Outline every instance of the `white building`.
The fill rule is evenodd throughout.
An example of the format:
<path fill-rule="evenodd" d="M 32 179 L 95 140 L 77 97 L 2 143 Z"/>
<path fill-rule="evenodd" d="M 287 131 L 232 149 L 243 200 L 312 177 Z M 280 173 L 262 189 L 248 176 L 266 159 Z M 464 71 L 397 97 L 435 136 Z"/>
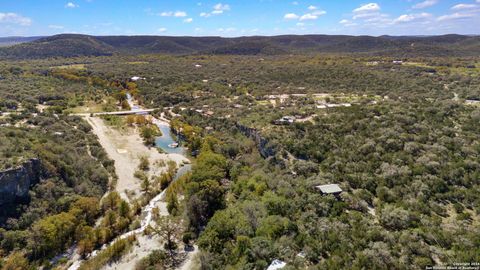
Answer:
<path fill-rule="evenodd" d="M 284 262 L 280 260 L 277 260 L 277 259 L 273 261 L 272 262 L 268 268 L 266 269 L 269 270 L 275 270 L 284 268 L 287 264 Z"/>
<path fill-rule="evenodd" d="M 342 192 L 342 189 L 336 184 L 328 184 L 326 185 L 321 185 L 314 187 L 318 190 L 323 194 L 325 195 L 329 194 L 338 195 Z"/>

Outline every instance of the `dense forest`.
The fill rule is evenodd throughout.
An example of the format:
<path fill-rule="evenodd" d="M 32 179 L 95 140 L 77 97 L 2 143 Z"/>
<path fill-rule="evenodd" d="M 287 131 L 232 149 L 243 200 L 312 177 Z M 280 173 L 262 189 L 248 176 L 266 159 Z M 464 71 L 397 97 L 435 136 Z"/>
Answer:
<path fill-rule="evenodd" d="M 62 34 L 49 37 L 24 39 L 26 41 L 32 41 L 0 49 L 0 56 L 15 59 L 29 59 L 59 57 L 99 56 L 143 54 L 153 54 L 186 55 L 196 54 L 205 55 L 280 55 L 292 53 L 299 54 L 310 54 L 327 53 L 376 55 L 400 57 L 439 57 L 458 56 L 465 57 L 478 55 L 480 51 L 480 40 L 478 36 L 452 35 L 417 37 L 407 36 L 382 36 L 378 37 L 368 36 L 324 35 L 300 35 L 260 36 L 229 38 L 217 37 L 187 37 L 149 36 L 93 36 L 74 34 Z"/>
<path fill-rule="evenodd" d="M 43 180 L 31 189 L 29 201 L 11 209 L 1 226 L 0 241 L 4 265 L 11 267 L 19 259 L 48 266 L 47 260 L 74 243 L 81 243 L 85 255 L 133 225 L 138 207 L 124 202 L 115 192 L 99 201 L 115 180 L 113 165 L 90 131 L 89 124 L 69 113 L 115 110 L 125 102 L 126 92 L 132 93 L 142 106 L 159 109 L 153 113 L 170 119 L 173 131 L 188 149 L 193 161 L 192 171 L 168 190 L 168 211 L 183 228 L 166 241 L 165 250 L 155 250 L 138 265 L 136 269 L 162 269 L 172 267 L 170 255 L 179 247 L 174 242 L 195 243 L 200 249 L 199 262 L 201 269 L 266 269 L 275 258 L 287 262 L 287 269 L 298 269 L 307 266 L 317 269 L 419 269 L 427 266 L 480 261 L 480 181 L 480 106 L 480 60 L 475 57 L 405 57 L 357 55 L 232 55 L 230 44 L 217 44 L 218 55 L 194 55 L 174 56 L 153 54 L 41 59 L 27 61 L 0 60 L 1 169 L 13 168 L 30 158 L 39 158 L 45 170 Z M 344 190 L 339 196 L 323 195 L 314 187 L 324 184 L 337 184 Z M 120 37 L 91 39 L 102 46 L 118 47 Z M 93 224 L 97 217 L 108 216 L 101 224 Z M 173 221 L 167 221 L 160 227 L 168 231 Z M 400 42 L 391 37 L 382 37 L 387 42 Z M 260 48 L 270 51 L 279 49 L 264 45 Z M 92 262 L 84 269 L 95 269 Z M 142 78 L 132 83 L 133 75 Z"/>

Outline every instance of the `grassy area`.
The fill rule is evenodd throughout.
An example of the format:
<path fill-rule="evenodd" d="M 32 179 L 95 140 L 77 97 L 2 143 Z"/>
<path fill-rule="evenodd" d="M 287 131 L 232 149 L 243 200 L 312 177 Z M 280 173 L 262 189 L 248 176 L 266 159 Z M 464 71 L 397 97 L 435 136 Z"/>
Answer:
<path fill-rule="evenodd" d="M 460 75 L 467 76 L 480 76 L 480 65 L 476 65 L 476 67 L 474 68 L 458 67 L 448 69 L 453 73 Z"/>
<path fill-rule="evenodd" d="M 84 70 L 86 69 L 85 64 L 69 64 L 71 65 L 66 65 L 56 66 L 50 67 L 53 69 L 67 69 L 80 70 Z"/>
<path fill-rule="evenodd" d="M 140 65 L 149 64 L 149 62 L 141 61 L 134 61 L 130 62 L 126 62 L 127 64 L 132 65 Z"/>
<path fill-rule="evenodd" d="M 86 102 L 84 106 L 81 106 L 73 108 L 69 111 L 72 113 L 92 113 L 103 112 L 104 110 L 104 104 L 100 104 L 93 101 L 88 101 L 90 102 Z"/>
<path fill-rule="evenodd" d="M 106 249 L 99 252 L 97 256 L 87 261 L 80 266 L 79 270 L 90 270 L 99 269 L 109 263 L 119 260 L 122 256 L 131 250 L 136 241 L 135 235 L 129 237 L 124 239 L 118 240 Z"/>
<path fill-rule="evenodd" d="M 480 74 L 480 65 L 477 63 L 474 67 L 470 68 L 464 67 L 458 67 L 436 66 L 431 66 L 424 63 L 418 62 L 404 62 L 403 65 L 406 66 L 412 66 L 416 67 L 434 69 L 439 73 L 443 75 L 450 73 L 465 76 L 479 76 Z"/>
<path fill-rule="evenodd" d="M 268 100 L 259 100 L 258 102 L 257 100 L 257 105 L 266 106 L 271 105 L 271 102 Z"/>
<path fill-rule="evenodd" d="M 430 66 L 423 63 L 417 62 L 404 62 L 403 65 L 406 66 L 412 66 L 424 68 L 435 68 L 434 66 Z"/>
<path fill-rule="evenodd" d="M 122 129 L 127 127 L 125 119 L 126 118 L 121 116 L 115 115 L 106 115 L 101 117 L 105 122 L 108 125 L 113 127 L 117 129 Z"/>
<path fill-rule="evenodd" d="M 102 101 L 98 102 L 91 100 L 85 101 L 82 106 L 79 106 L 69 109 L 69 113 L 89 113 L 106 112 L 117 111 L 118 109 L 116 104 L 117 102 L 113 97 L 109 96 L 106 96 Z"/>

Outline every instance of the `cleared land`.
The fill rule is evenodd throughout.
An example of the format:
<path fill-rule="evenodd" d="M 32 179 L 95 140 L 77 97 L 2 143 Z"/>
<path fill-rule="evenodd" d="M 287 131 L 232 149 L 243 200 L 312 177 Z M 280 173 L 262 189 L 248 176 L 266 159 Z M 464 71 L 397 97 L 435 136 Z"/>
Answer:
<path fill-rule="evenodd" d="M 165 167 L 155 166 L 157 162 L 162 160 L 166 163 L 170 160 L 174 161 L 179 165 L 184 162 L 189 162 L 186 158 L 178 154 L 160 154 L 156 148 L 149 148 L 143 144 L 143 141 L 137 132 L 132 129 L 127 132 L 121 132 L 113 128 L 107 126 L 102 119 L 88 116 L 85 118 L 93 128 L 93 131 L 97 136 L 101 145 L 103 146 L 109 157 L 115 161 L 115 167 L 118 177 L 117 185 L 115 189 L 124 199 L 128 199 L 127 193 L 138 194 L 141 188 L 141 182 L 133 176 L 140 162 L 140 157 L 144 156 L 148 157 L 151 167 L 149 175 L 159 175 L 164 171 Z"/>

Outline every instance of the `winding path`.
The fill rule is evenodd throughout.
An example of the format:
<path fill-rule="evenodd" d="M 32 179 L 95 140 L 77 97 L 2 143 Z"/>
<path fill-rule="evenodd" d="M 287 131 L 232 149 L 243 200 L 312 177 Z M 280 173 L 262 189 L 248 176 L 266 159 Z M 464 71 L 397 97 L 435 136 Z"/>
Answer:
<path fill-rule="evenodd" d="M 140 228 L 124 233 L 105 245 L 100 249 L 94 251 L 86 257 L 92 259 L 102 250 L 113 244 L 114 242 L 128 237 L 134 235 L 141 235 L 145 230 L 153 221 L 153 209 L 158 208 L 160 211 L 160 215 L 165 216 L 169 215 L 166 205 L 165 199 L 166 189 L 152 199 L 142 210 L 142 218 Z M 99 141 L 103 148 L 111 150 L 115 148 L 110 139 L 106 135 L 106 130 L 97 122 L 97 118 L 90 117 L 90 114 L 80 115 L 85 117 L 87 121 L 92 127 L 95 133 L 99 137 Z M 121 154 L 116 151 L 107 151 L 108 156 L 115 161 L 115 168 L 118 175 L 132 175 L 135 168 L 135 164 L 126 165 L 124 158 Z M 194 256 L 199 251 L 195 245 L 193 252 L 189 252 L 186 259 L 182 265 L 176 269 L 183 270 L 192 269 Z M 79 256 L 74 253 L 70 257 L 73 263 L 67 270 L 78 270 L 83 261 Z M 142 239 L 144 243 L 142 243 L 144 252 L 149 252 L 158 240 L 152 237 L 146 239 Z M 141 256 L 135 256 L 134 258 L 125 262 L 121 265 L 117 265 L 117 269 L 130 269 L 136 261 L 140 260 Z M 184 174 L 190 171 L 190 165 L 185 165 L 185 167 L 180 168 L 173 180 L 174 182 Z M 128 100 L 133 110 L 128 112 L 136 113 L 140 112 L 153 111 L 154 109 L 145 110 L 137 106 L 133 106 L 133 101 L 130 96 Z M 166 156 L 172 156 L 174 161 L 175 159 L 178 165 L 183 160 L 189 160 L 178 154 L 169 154 Z M 169 125 L 168 120 L 160 116 L 160 119 L 152 118 L 155 124 Z M 97 113 L 96 115 L 106 115 L 115 113 Z M 125 112 L 116 113 L 117 114 L 124 115 Z"/>

